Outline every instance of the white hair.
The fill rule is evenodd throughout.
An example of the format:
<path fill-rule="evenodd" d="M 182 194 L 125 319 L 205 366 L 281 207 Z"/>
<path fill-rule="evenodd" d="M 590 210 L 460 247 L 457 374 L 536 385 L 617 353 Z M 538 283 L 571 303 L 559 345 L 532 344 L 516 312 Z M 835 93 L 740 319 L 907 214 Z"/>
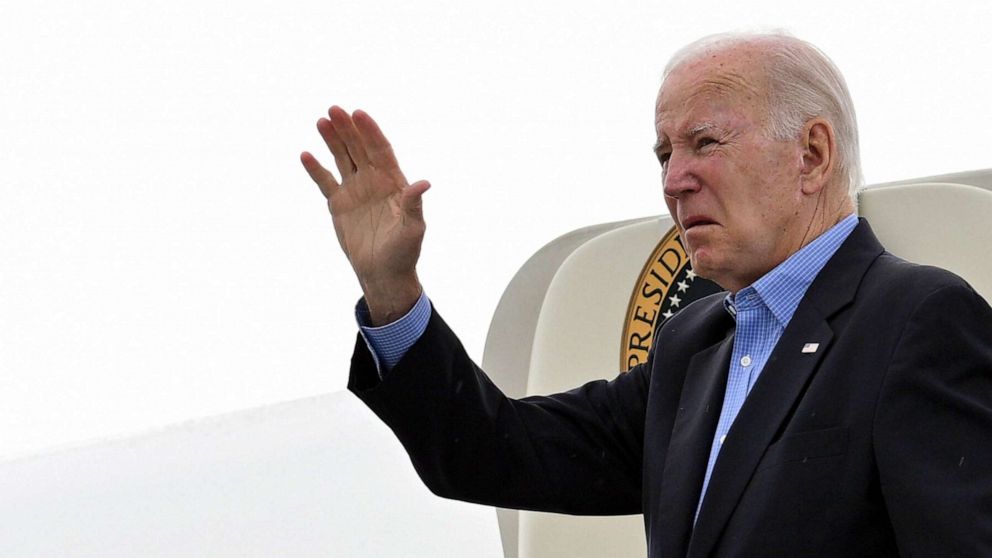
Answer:
<path fill-rule="evenodd" d="M 774 139 L 781 140 L 796 139 L 806 122 L 815 117 L 823 117 L 832 124 L 838 149 L 837 166 L 842 178 L 846 181 L 850 197 L 854 200 L 858 189 L 863 185 L 856 117 L 852 100 L 843 76 L 831 60 L 814 45 L 777 30 L 771 33 L 724 33 L 708 36 L 693 42 L 676 52 L 665 67 L 663 81 L 676 68 L 686 62 L 712 52 L 734 46 L 760 44 L 765 54 L 764 70 L 768 83 L 768 100 L 769 118 L 767 132 Z"/>

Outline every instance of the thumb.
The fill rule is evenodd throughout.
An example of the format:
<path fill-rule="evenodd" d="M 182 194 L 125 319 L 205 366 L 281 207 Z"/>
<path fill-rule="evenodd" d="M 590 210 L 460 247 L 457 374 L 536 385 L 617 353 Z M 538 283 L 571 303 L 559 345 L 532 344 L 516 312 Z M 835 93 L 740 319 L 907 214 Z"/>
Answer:
<path fill-rule="evenodd" d="M 401 202 L 401 206 L 405 214 L 416 219 L 423 219 L 422 205 L 422 196 L 431 186 L 429 182 L 425 180 L 421 180 L 407 186 L 402 193 Z"/>

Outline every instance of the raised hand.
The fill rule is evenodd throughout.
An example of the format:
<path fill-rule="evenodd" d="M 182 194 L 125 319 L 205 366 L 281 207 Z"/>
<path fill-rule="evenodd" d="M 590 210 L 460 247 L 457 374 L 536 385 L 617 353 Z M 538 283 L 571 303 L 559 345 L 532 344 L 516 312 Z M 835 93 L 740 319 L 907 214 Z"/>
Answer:
<path fill-rule="evenodd" d="M 373 119 L 364 111 L 356 111 L 351 115 L 334 105 L 328 112 L 329 117 L 318 120 L 317 129 L 334 157 L 341 178 L 340 182 L 308 152 L 301 153 L 301 162 L 327 200 L 337 238 L 361 284 L 371 315 L 372 325 L 383 325 L 401 317 L 415 304 L 422 291 L 416 270 L 425 228 L 422 210 L 422 195 L 430 186 L 426 180 L 408 184 L 397 162 L 391 146 Z"/>

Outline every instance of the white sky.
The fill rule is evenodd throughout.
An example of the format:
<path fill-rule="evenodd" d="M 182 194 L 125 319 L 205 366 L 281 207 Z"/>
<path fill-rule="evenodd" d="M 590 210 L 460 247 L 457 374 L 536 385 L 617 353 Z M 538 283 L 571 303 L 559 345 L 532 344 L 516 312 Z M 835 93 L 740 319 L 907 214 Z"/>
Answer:
<path fill-rule="evenodd" d="M 476 358 L 480 358 L 490 316 L 506 283 L 531 253 L 558 235 L 589 224 L 662 213 L 658 168 L 652 157 L 652 111 L 660 70 L 673 50 L 704 34 L 730 29 L 783 27 L 823 48 L 845 72 L 858 109 L 868 183 L 990 167 L 989 108 L 992 2 L 795 2 L 503 1 L 224 2 L 179 0 L 5 3 L 0 13 L 0 458 L 218 413 L 344 389 L 355 328 L 350 312 L 360 290 L 336 244 L 323 200 L 297 162 L 300 150 L 325 151 L 312 125 L 331 103 L 369 110 L 389 135 L 409 179 L 431 179 L 426 205 L 429 230 L 420 270 L 428 292 Z"/>

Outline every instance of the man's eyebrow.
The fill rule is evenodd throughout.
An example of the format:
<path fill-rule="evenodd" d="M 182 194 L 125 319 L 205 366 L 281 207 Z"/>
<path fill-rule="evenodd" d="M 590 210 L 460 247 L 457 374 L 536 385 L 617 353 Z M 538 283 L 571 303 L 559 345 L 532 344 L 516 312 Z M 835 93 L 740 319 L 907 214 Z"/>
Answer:
<path fill-rule="evenodd" d="M 694 125 L 685 132 L 686 137 L 693 137 L 703 132 L 713 129 L 717 128 L 716 124 L 709 122 L 701 122 Z"/>
<path fill-rule="evenodd" d="M 684 137 L 692 138 L 701 133 L 718 128 L 717 124 L 707 121 L 694 124 L 685 130 L 681 135 Z M 669 146 L 669 142 L 666 136 L 665 138 L 658 138 L 653 147 L 653 152 L 658 153 L 660 150 Z"/>

